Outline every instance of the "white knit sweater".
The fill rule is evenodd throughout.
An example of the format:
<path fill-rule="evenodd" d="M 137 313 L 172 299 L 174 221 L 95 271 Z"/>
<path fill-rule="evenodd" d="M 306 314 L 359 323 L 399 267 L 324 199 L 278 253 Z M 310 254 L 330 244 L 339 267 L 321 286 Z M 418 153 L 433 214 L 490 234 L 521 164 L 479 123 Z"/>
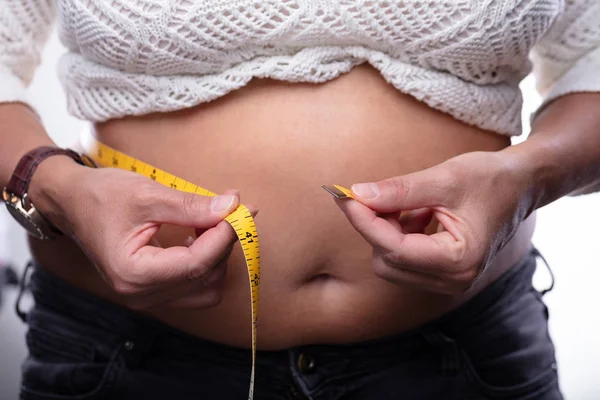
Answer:
<path fill-rule="evenodd" d="M 322 82 L 332 79 L 364 62 L 372 64 L 396 88 L 464 122 L 505 135 L 521 134 L 521 96 L 518 84 L 531 70 L 531 54 L 540 89 L 548 100 L 574 91 L 600 91 L 600 0 L 0 0 L 0 101 L 27 101 L 25 89 L 40 61 L 40 51 L 57 15 L 60 38 L 69 51 L 62 59 L 59 74 L 67 95 L 69 109 L 72 114 L 85 120 L 100 121 L 123 116 L 181 109 L 215 99 L 243 86 L 254 77 L 266 77 L 295 82 Z"/>

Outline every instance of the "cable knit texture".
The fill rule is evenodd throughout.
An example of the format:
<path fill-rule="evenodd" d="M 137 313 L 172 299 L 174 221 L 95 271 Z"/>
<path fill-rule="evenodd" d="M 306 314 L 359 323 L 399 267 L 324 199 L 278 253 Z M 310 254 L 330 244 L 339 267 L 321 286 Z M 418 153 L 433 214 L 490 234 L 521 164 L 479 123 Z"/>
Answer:
<path fill-rule="evenodd" d="M 40 60 L 40 51 L 51 27 L 56 9 L 60 39 L 69 50 L 60 63 L 59 74 L 67 95 L 69 109 L 72 114 L 85 120 L 100 121 L 123 116 L 182 109 L 215 99 L 243 86 L 255 76 L 295 82 L 323 82 L 332 79 L 362 63 L 369 62 L 396 88 L 461 121 L 505 135 L 521 134 L 521 95 L 517 84 L 532 70 L 529 57 L 532 53 L 539 85 L 549 99 L 575 91 L 599 91 L 600 84 L 600 1 L 592 0 L 188 0 L 0 0 L 0 101 L 26 101 L 24 90 Z"/>

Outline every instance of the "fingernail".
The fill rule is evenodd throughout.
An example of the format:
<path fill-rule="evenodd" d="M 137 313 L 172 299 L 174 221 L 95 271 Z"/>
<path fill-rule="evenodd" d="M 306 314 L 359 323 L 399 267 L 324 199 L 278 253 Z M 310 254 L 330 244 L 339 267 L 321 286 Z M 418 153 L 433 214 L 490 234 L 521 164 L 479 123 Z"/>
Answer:
<path fill-rule="evenodd" d="M 367 199 L 372 199 L 378 196 L 379 192 L 379 188 L 377 184 L 373 183 L 363 183 L 359 184 L 355 184 L 351 186 L 352 191 L 360 197 Z"/>
<path fill-rule="evenodd" d="M 218 213 L 223 212 L 227 210 L 231 207 L 235 200 L 236 196 L 232 195 L 220 195 L 213 198 L 211 202 L 211 208 L 213 212 Z"/>

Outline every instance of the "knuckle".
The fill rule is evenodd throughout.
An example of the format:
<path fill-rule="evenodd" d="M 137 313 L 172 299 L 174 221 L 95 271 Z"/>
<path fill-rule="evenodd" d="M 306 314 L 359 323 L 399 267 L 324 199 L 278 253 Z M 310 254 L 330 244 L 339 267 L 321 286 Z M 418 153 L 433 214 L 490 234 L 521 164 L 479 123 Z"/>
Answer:
<path fill-rule="evenodd" d="M 183 214 L 188 218 L 190 218 L 200 213 L 205 212 L 207 208 L 201 196 L 189 193 L 184 193 L 181 198 L 181 209 Z"/>
<path fill-rule="evenodd" d="M 464 170 L 464 164 L 451 160 L 445 163 L 444 168 L 440 168 L 437 172 L 439 177 L 442 179 L 450 181 L 456 181 L 457 177 L 461 176 Z"/>
<path fill-rule="evenodd" d="M 216 289 L 207 289 L 203 294 L 202 305 L 207 308 L 210 308 L 218 306 L 222 301 L 223 300 L 223 296 L 221 291 Z"/>
<path fill-rule="evenodd" d="M 142 267 L 138 265 L 133 265 L 127 269 L 123 276 L 124 281 L 130 285 L 135 287 L 148 284 L 154 282 L 156 279 L 151 273 L 149 269 Z"/>
<path fill-rule="evenodd" d="M 399 260 L 398 256 L 394 254 L 395 253 L 389 251 L 385 251 L 377 257 L 381 260 L 381 264 L 385 265 L 389 267 L 398 265 L 400 263 Z"/>
<path fill-rule="evenodd" d="M 225 278 L 226 270 L 225 266 L 219 265 L 217 265 L 206 278 L 205 280 L 205 284 L 209 287 L 213 287 L 220 284 L 223 280 Z"/>
<path fill-rule="evenodd" d="M 449 162 L 448 168 L 440 168 L 437 172 L 436 186 L 444 193 L 447 193 L 453 190 L 457 186 L 458 182 L 458 178 L 460 175 L 459 171 Z"/>
<path fill-rule="evenodd" d="M 459 294 L 470 288 L 473 283 L 477 278 L 479 274 L 479 269 L 476 264 L 470 260 L 469 253 L 466 243 L 462 242 L 457 242 L 452 245 L 445 248 L 443 250 L 446 255 L 446 262 L 444 276 L 448 283 L 448 290 L 453 294 Z"/>
<path fill-rule="evenodd" d="M 456 287 L 458 291 L 463 292 L 469 289 L 477 279 L 480 273 L 480 268 L 475 264 L 469 264 L 459 273 L 454 276 L 454 282 Z"/>
<path fill-rule="evenodd" d="M 156 187 L 156 183 L 151 181 L 147 182 L 143 181 L 136 184 L 135 190 L 127 190 L 129 205 L 133 213 L 142 217 L 150 216 L 152 206 L 161 196 Z"/>
<path fill-rule="evenodd" d="M 118 276 L 118 278 L 114 280 L 113 289 L 119 294 L 123 296 L 130 297 L 138 295 L 143 291 L 145 287 L 154 281 L 147 270 L 133 263 L 130 263 L 124 268 L 114 271 L 114 274 Z"/>
<path fill-rule="evenodd" d="M 465 264 L 465 258 L 467 251 L 465 243 L 461 242 L 455 242 L 454 244 L 448 247 L 446 252 L 448 261 L 450 265 L 449 266 L 452 271 L 463 271 Z"/>
<path fill-rule="evenodd" d="M 187 216 L 190 216 L 194 214 L 196 210 L 196 203 L 194 198 L 190 194 L 186 194 L 184 195 L 183 195 L 181 200 L 182 204 L 181 205 L 183 214 Z"/>
<path fill-rule="evenodd" d="M 109 285 L 115 293 L 125 298 L 128 298 L 137 295 L 140 291 L 139 286 L 135 284 L 136 280 L 131 279 L 131 275 L 132 271 L 135 271 L 135 268 L 130 268 L 128 267 L 123 270 L 115 268 L 107 268 L 108 273 L 104 272 L 105 278 Z"/>
<path fill-rule="evenodd" d="M 393 280 L 395 276 L 393 268 L 384 260 L 390 257 L 385 255 L 384 256 L 375 258 L 373 264 L 373 268 L 374 274 L 378 277 L 388 281 Z"/>
<path fill-rule="evenodd" d="M 155 200 L 158 194 L 155 182 L 149 181 L 144 180 L 136 183 L 135 190 L 128 191 L 130 195 L 137 203 L 146 205 L 150 203 Z"/>
<path fill-rule="evenodd" d="M 204 284 L 208 284 L 207 279 L 209 275 L 213 268 L 213 266 L 203 262 L 198 263 L 187 273 L 186 278 L 189 281 L 193 281 L 202 280 Z"/>

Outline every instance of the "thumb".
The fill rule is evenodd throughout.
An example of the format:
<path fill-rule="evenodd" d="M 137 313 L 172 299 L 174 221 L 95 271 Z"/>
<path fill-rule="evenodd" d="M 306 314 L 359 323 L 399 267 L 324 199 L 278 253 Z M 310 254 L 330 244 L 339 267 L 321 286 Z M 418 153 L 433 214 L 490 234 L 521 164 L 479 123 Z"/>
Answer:
<path fill-rule="evenodd" d="M 425 170 L 372 183 L 363 183 L 355 184 L 351 187 L 354 198 L 376 212 L 386 213 L 442 206 L 451 193 L 453 187 L 451 182 L 450 175 L 445 168 L 436 166 Z"/>
<path fill-rule="evenodd" d="M 154 222 L 171 224 L 184 227 L 205 228 L 209 228 L 215 226 L 238 207 L 239 203 L 239 197 L 236 191 L 229 191 L 222 195 L 212 197 L 199 195 L 175 190 L 165 187 L 163 191 L 159 195 L 155 195 L 152 206 L 151 217 Z"/>

